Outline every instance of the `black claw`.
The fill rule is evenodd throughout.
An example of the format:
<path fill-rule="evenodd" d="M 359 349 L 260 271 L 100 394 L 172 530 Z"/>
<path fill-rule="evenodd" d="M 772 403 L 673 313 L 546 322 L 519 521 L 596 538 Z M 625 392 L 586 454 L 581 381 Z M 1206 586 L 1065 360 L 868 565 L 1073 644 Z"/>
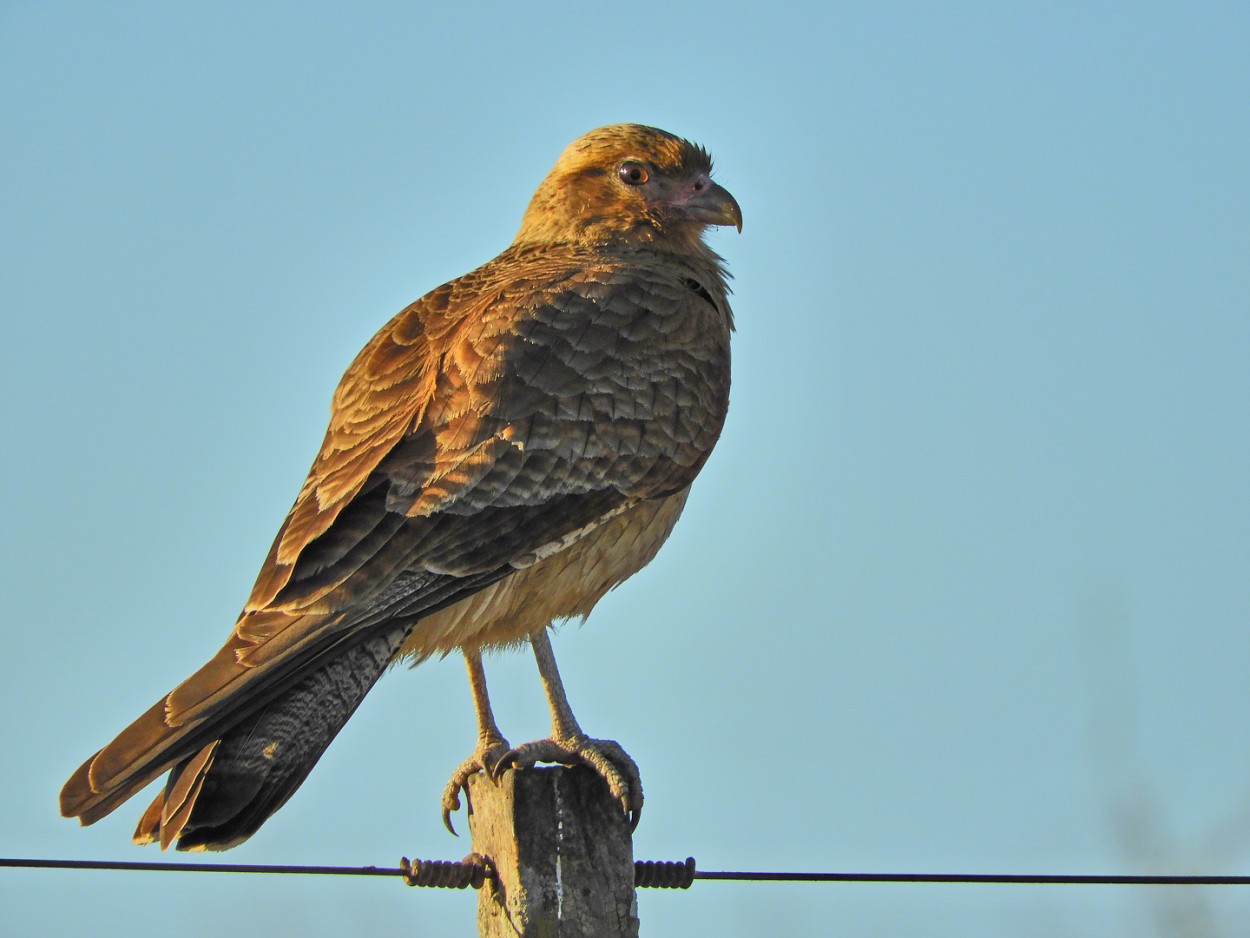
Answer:
<path fill-rule="evenodd" d="M 515 753 L 509 752 L 499 759 L 492 768 L 486 770 L 488 776 L 497 784 L 498 784 L 504 772 L 513 766 L 516 760 Z"/>
<path fill-rule="evenodd" d="M 627 816 L 629 820 L 631 834 L 636 830 L 640 820 L 642 807 L 640 805 L 637 810 L 631 812 L 627 811 Z"/>
<path fill-rule="evenodd" d="M 459 836 L 452 823 L 451 818 L 451 813 L 460 809 L 461 803 L 458 793 L 451 797 L 451 807 L 444 807 L 442 813 L 442 817 L 444 825 L 453 836 Z"/>

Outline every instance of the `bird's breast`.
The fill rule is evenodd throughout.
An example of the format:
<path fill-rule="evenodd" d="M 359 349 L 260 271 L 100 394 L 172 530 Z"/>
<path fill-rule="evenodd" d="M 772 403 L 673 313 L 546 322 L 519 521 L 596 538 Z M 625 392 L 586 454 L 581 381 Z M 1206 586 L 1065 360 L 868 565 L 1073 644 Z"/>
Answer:
<path fill-rule="evenodd" d="M 420 621 L 401 650 L 417 660 L 463 648 L 469 652 L 484 646 L 513 645 L 557 619 L 588 615 L 605 594 L 651 561 L 671 532 L 685 504 L 689 488 L 665 498 L 642 502 L 609 520 L 569 546 Z"/>

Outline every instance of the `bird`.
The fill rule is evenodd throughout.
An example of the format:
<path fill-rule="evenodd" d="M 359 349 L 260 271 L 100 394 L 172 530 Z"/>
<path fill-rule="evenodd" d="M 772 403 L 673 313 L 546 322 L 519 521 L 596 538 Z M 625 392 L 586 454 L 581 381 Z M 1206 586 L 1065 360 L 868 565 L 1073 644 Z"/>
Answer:
<path fill-rule="evenodd" d="M 669 132 L 639 124 L 614 124 L 590 131 L 568 145 L 532 196 L 514 241 L 493 260 L 433 290 L 394 316 L 355 357 L 336 388 L 323 444 L 223 648 L 76 770 L 60 792 L 60 812 L 89 826 L 166 772 L 167 780 L 139 821 L 133 842 L 194 851 L 230 849 L 246 840 L 291 797 L 374 684 L 391 665 L 459 652 L 464 655 L 477 721 L 477 744 L 442 791 L 443 820 L 449 826 L 469 777 L 550 762 L 589 766 L 603 778 L 628 822 L 636 826 L 643 802 L 639 769 L 618 742 L 586 736 L 567 701 L 548 635 L 552 623 L 588 615 L 601 598 L 652 560 L 679 518 L 691 487 L 722 432 L 729 402 L 731 313 L 727 266 L 704 239 L 713 226 L 743 227 L 740 205 L 712 176 L 709 151 Z M 512 748 L 499 730 L 489 701 L 482 654 L 529 642 L 553 718 L 550 737 Z"/>

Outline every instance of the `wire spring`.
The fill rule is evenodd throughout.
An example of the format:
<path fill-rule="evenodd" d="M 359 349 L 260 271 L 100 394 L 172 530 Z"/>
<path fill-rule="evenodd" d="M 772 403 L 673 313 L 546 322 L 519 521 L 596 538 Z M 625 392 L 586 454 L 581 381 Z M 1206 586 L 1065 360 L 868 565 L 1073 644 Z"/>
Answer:
<path fill-rule="evenodd" d="M 477 853 L 470 853 L 461 861 L 435 861 L 401 858 L 400 866 L 405 883 L 410 886 L 416 886 L 463 889 L 470 886 L 479 890 L 487 878 L 493 875 L 494 871 L 489 859 Z"/>
<path fill-rule="evenodd" d="M 635 888 L 646 888 L 689 889 L 695 876 L 696 866 L 694 857 L 688 857 L 684 862 L 670 861 L 636 861 L 634 865 L 635 871 Z"/>

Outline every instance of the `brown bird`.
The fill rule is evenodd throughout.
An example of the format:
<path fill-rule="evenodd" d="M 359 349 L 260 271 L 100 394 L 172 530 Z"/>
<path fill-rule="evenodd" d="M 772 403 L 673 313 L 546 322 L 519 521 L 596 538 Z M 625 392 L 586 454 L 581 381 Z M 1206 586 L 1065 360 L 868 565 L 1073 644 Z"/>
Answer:
<path fill-rule="evenodd" d="M 669 534 L 722 429 L 728 402 L 732 321 L 723 262 L 702 240 L 708 225 L 741 225 L 740 207 L 711 177 L 707 151 L 659 129 L 623 123 L 592 131 L 571 144 L 536 191 L 513 244 L 492 261 L 422 297 L 383 327 L 352 362 L 335 392 L 328 431 L 303 488 L 280 530 L 228 642 L 214 657 L 77 769 L 61 791 L 61 812 L 91 825 L 167 770 L 168 781 L 139 821 L 134 841 L 187 850 L 224 850 L 245 840 L 292 795 L 389 663 L 461 650 L 466 658 L 479 727 L 476 750 L 455 772 L 443 795 L 444 821 L 459 805 L 459 790 L 473 773 L 550 761 L 587 764 L 598 771 L 635 824 L 643 801 L 637 766 L 617 743 L 585 736 L 567 703 L 546 632 L 553 620 L 588 615 L 599 599 L 650 561 Z M 552 711 L 552 737 L 511 749 L 493 719 L 481 659 L 482 651 L 530 640 Z"/>

